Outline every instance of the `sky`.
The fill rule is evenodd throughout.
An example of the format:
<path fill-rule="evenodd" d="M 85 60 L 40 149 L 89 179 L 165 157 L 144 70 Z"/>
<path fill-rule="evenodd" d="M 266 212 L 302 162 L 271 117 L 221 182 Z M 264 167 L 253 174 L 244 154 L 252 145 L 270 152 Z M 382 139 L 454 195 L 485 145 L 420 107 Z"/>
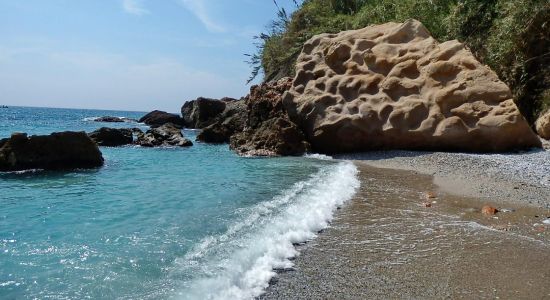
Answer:
<path fill-rule="evenodd" d="M 263 31 L 277 13 L 273 0 L 0 0 L 0 105 L 149 111 L 155 109 L 177 112 L 184 102 L 201 96 L 213 98 L 230 97 L 238 98 L 247 94 L 250 88 L 246 84 L 251 70 L 243 54 L 255 52 L 253 37 Z M 293 7 L 292 0 L 278 0 L 279 4 L 291 11 Z"/>

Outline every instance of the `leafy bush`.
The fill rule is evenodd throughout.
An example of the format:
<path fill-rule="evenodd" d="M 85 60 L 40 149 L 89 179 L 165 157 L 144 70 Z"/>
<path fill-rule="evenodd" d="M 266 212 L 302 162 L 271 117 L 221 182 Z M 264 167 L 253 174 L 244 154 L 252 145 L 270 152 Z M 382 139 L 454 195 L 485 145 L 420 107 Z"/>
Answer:
<path fill-rule="evenodd" d="M 282 77 L 294 75 L 294 65 L 304 43 L 314 35 L 325 32 L 334 33 L 344 30 L 361 28 L 373 24 L 378 24 L 392 21 L 401 22 L 411 18 L 421 21 L 430 31 L 435 38 L 441 41 L 456 39 L 465 43 L 479 60 L 488 65 L 511 87 L 519 108 L 532 124 L 542 110 L 550 107 L 550 3 L 546 0 L 305 0 L 297 4 L 297 10 L 290 16 L 283 10 L 279 9 L 278 19 L 271 24 L 267 33 L 259 36 L 258 51 L 250 61 L 255 67 L 252 79 L 263 70 L 265 81 L 275 80 Z"/>

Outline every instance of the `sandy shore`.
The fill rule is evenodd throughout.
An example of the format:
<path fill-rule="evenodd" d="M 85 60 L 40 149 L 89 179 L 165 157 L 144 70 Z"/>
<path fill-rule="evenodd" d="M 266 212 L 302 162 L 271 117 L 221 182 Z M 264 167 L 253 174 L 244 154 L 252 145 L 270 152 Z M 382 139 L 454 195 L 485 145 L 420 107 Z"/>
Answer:
<path fill-rule="evenodd" d="M 550 200 L 545 161 L 549 153 L 531 153 L 516 157 L 429 153 L 415 153 L 405 156 L 390 152 L 353 156 L 360 170 L 362 185 L 356 197 L 341 209 L 330 227 L 316 239 L 299 247 L 301 255 L 295 259 L 295 269 L 280 272 L 261 299 L 429 299 L 452 298 L 550 299 L 550 224 L 546 224 L 550 213 Z M 502 210 L 494 216 L 486 216 L 481 213 L 481 206 L 491 204 Z M 536 165 L 531 173 L 522 173 L 520 168 Z M 427 198 L 428 193 L 436 198 Z"/>

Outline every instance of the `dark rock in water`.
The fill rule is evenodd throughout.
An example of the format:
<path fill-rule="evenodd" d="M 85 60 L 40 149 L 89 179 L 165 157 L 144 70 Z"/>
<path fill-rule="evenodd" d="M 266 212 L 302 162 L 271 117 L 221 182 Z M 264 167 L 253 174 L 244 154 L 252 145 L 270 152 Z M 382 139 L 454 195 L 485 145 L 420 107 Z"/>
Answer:
<path fill-rule="evenodd" d="M 144 132 L 139 128 L 129 128 L 130 131 L 134 134 L 139 134 Z"/>
<path fill-rule="evenodd" d="M 133 143 L 133 133 L 132 129 L 120 129 L 103 127 L 88 134 L 92 140 L 94 140 L 98 145 L 103 146 L 119 146 L 131 144 Z"/>
<path fill-rule="evenodd" d="M 203 129 L 197 136 L 196 140 L 207 143 L 228 143 L 229 139 L 232 134 L 228 129 L 219 123 L 215 123 Z"/>
<path fill-rule="evenodd" d="M 292 78 L 285 78 L 273 83 L 265 83 L 251 88 L 251 92 L 245 100 L 247 106 L 248 116 L 244 131 L 233 135 L 230 139 L 230 148 L 242 155 L 265 156 L 292 155 L 300 155 L 310 150 L 310 145 L 306 140 L 304 135 L 297 125 L 290 120 L 284 108 L 281 100 L 283 93 L 289 89 L 292 83 Z"/>
<path fill-rule="evenodd" d="M 219 116 L 216 120 L 215 123 L 205 128 L 198 134 L 197 139 L 199 141 L 210 143 L 229 143 L 230 137 L 236 133 L 243 131 L 247 117 L 247 107 L 244 100 L 234 100 L 228 101 L 223 98 L 222 101 L 227 101 L 225 110 Z"/>
<path fill-rule="evenodd" d="M 112 123 L 131 122 L 137 122 L 139 121 L 131 118 L 121 117 L 106 116 L 102 116 L 104 117 L 100 117 L 93 120 L 96 122 L 108 122 Z"/>
<path fill-rule="evenodd" d="M 223 113 L 226 108 L 226 103 L 231 101 L 221 101 L 221 100 L 199 97 L 198 99 L 186 102 L 182 107 L 181 111 L 183 118 L 185 126 L 189 128 L 204 128 L 214 123 L 221 113 Z M 231 98 L 223 98 L 227 100 Z"/>
<path fill-rule="evenodd" d="M 190 140 L 186 139 L 183 135 L 180 128 L 170 123 L 154 128 L 152 128 L 144 133 L 138 133 L 136 144 L 145 147 L 173 146 L 186 147 L 194 145 Z"/>
<path fill-rule="evenodd" d="M 155 127 L 161 126 L 165 124 L 170 123 L 177 127 L 182 127 L 184 124 L 183 119 L 179 116 L 175 114 L 168 113 L 163 111 L 156 110 L 149 113 L 142 117 L 139 121 L 148 125 Z"/>
<path fill-rule="evenodd" d="M 68 131 L 64 132 L 53 133 L 49 135 L 27 137 L 26 133 L 13 133 L 10 139 L 3 139 L 0 143 L 0 171 L 14 171 L 32 169 L 45 169 L 50 170 L 84 168 L 93 168 L 102 166 L 104 161 L 101 153 L 96 143 L 90 139 L 85 132 L 72 132 Z"/>
<path fill-rule="evenodd" d="M 102 116 L 104 117 L 100 117 L 93 120 L 96 122 L 103 122 L 120 123 L 125 121 L 122 118 L 109 116 Z"/>

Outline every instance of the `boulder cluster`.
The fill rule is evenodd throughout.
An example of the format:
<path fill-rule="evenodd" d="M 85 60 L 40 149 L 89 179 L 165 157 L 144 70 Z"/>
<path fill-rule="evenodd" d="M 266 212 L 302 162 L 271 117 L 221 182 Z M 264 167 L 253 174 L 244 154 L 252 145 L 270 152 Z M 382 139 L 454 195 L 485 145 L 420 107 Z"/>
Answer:
<path fill-rule="evenodd" d="M 194 144 L 182 135 L 182 127 L 201 130 L 197 137 L 198 141 L 208 143 L 229 143 L 231 149 L 242 155 L 253 156 L 299 155 L 311 151 L 321 153 L 336 153 L 385 149 L 409 149 L 481 152 L 499 152 L 541 147 L 541 141 L 518 110 L 509 88 L 486 66 L 480 63 L 464 45 L 457 40 L 438 43 L 419 21 L 411 20 L 402 23 L 388 23 L 335 34 L 322 34 L 315 36 L 305 43 L 296 65 L 296 76 L 252 86 L 249 95 L 238 100 L 230 98 L 217 99 L 201 98 L 186 102 L 181 109 L 181 116 L 156 110 L 145 115 L 138 121 L 152 127 L 145 132 L 137 128 L 123 129 L 101 128 L 89 134 L 71 132 L 55 133 L 49 136 L 28 136 L 16 133 L 9 139 L 0 140 L 0 171 L 34 168 L 53 169 L 71 167 L 95 167 L 104 164 L 98 146 L 117 146 L 133 144 L 145 147 L 172 146 L 187 147 Z M 542 115 L 536 123 L 536 129 L 541 138 L 550 139 L 550 111 Z M 130 122 L 136 120 L 107 116 L 95 120 L 99 122 Z"/>
<path fill-rule="evenodd" d="M 310 146 L 302 132 L 288 117 L 282 103 L 282 94 L 289 89 L 292 83 L 291 78 L 284 78 L 274 83 L 266 83 L 252 87 L 249 95 L 244 99 L 246 106 L 247 116 L 245 125 L 243 130 L 235 134 L 230 137 L 230 148 L 242 155 L 261 156 L 292 155 L 300 155 L 310 150 Z"/>
<path fill-rule="evenodd" d="M 480 63 L 464 45 L 457 40 L 438 43 L 419 21 L 411 20 L 403 23 L 388 23 L 340 33 L 318 35 L 306 42 L 296 64 L 296 75 L 294 79 L 286 78 L 252 87 L 249 95 L 240 100 L 220 100 L 200 98 L 185 104 L 182 113 L 185 125 L 192 128 L 202 128 L 197 140 L 213 143 L 230 143 L 230 148 L 243 155 L 298 155 L 308 151 L 323 153 L 336 153 L 388 149 L 398 149 L 483 152 L 499 152 L 541 147 L 541 142 L 515 105 L 510 89 L 486 66 Z M 537 129 L 542 138 L 550 138 L 550 112 L 537 121 Z"/>
<path fill-rule="evenodd" d="M 114 147 L 134 144 L 145 147 L 169 147 L 173 146 L 184 147 L 188 147 L 193 145 L 192 141 L 184 137 L 180 127 L 171 123 L 166 123 L 159 126 L 153 127 L 145 132 L 138 128 L 111 128 L 103 127 L 88 134 L 90 138 L 100 146 L 107 146 Z"/>

